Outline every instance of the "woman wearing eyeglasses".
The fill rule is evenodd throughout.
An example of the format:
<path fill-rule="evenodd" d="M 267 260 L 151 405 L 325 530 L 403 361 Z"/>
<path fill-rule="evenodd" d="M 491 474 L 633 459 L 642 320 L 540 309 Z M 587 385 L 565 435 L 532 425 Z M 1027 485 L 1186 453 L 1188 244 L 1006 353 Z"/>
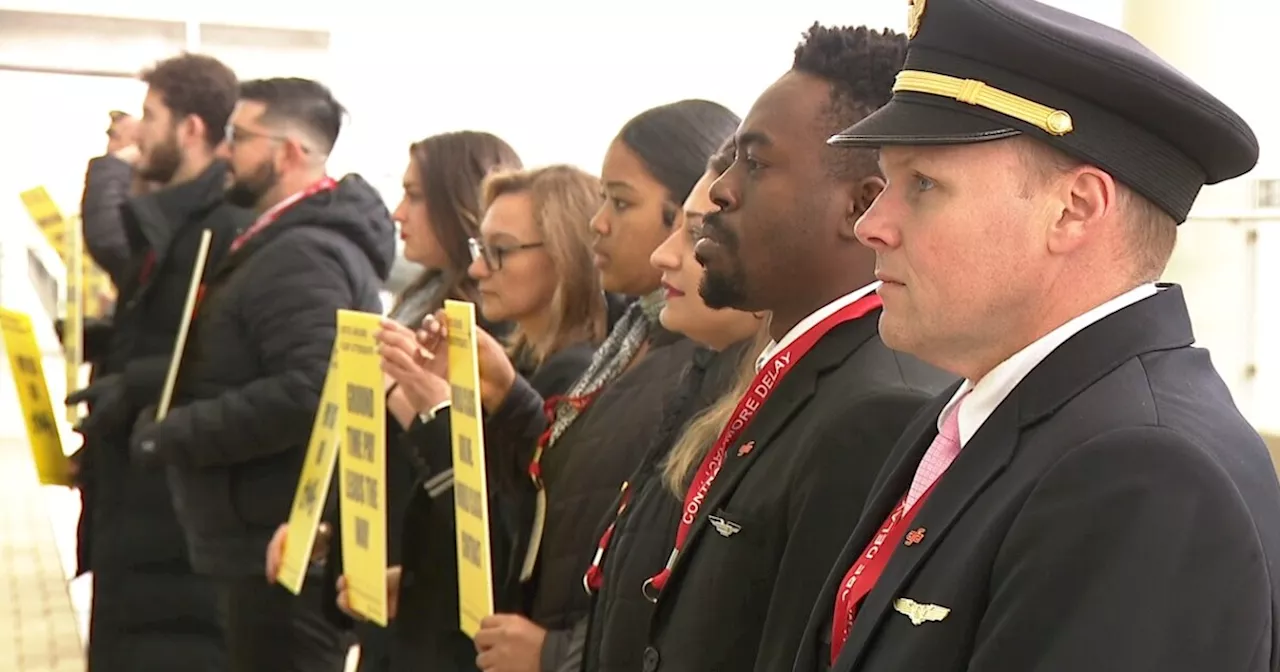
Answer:
<path fill-rule="evenodd" d="M 558 165 L 530 171 L 494 175 L 485 182 L 483 201 L 488 204 L 478 237 L 469 241 L 472 260 L 467 272 L 476 282 L 483 319 L 513 323 L 510 351 L 515 362 L 528 370 L 542 369 L 567 356 L 578 361 L 570 375 L 575 378 L 588 361 L 595 345 L 602 341 L 607 333 L 606 298 L 592 260 L 590 218 L 601 202 L 599 180 L 576 167 Z M 621 308 L 621 300 L 615 300 L 615 307 Z"/>
<path fill-rule="evenodd" d="M 474 237 L 467 241 L 472 260 L 466 271 L 474 283 L 483 320 L 514 325 L 504 354 L 538 391 L 547 395 L 562 394 L 585 369 L 609 328 L 608 303 L 592 263 L 590 221 L 601 202 L 599 180 L 569 165 L 490 175 L 480 191 L 484 216 Z M 386 329 L 382 338 L 384 366 L 415 413 L 431 417 L 412 438 L 423 463 L 424 481 L 415 492 L 406 517 L 401 567 L 389 571 L 396 636 L 391 669 L 476 670 L 473 641 L 458 629 L 458 593 L 449 415 L 449 390 L 443 373 L 421 358 L 415 334 L 406 328 Z M 527 488 L 494 487 L 490 498 L 491 552 L 497 606 L 506 611 L 524 611 L 520 580 L 523 545 L 517 541 L 527 534 L 534 505 Z M 492 347 L 495 342 L 482 328 L 480 334 Z M 615 315 L 624 307 L 614 299 Z"/>

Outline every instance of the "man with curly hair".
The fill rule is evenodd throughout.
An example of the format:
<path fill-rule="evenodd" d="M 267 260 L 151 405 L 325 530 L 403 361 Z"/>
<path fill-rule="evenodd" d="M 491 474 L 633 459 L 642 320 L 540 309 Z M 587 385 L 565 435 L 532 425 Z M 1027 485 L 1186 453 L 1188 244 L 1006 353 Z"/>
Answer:
<path fill-rule="evenodd" d="M 86 442 L 80 454 L 83 507 L 80 543 L 81 571 L 93 570 L 93 601 L 88 652 L 90 672 L 166 670 L 180 662 L 186 672 L 224 672 L 227 659 L 211 580 L 194 573 L 164 472 L 129 460 L 129 435 L 142 409 L 157 403 L 172 354 L 202 233 L 213 233 L 206 269 L 214 267 L 225 254 L 237 230 L 250 223 L 250 212 L 225 203 L 226 167 L 214 157 L 238 97 L 238 79 L 229 67 L 209 56 L 186 53 L 157 63 L 140 77 L 148 86 L 137 131 L 136 177 L 159 185 L 158 190 L 94 210 L 94 217 L 117 214 L 128 250 L 119 277 L 119 298 L 108 343 L 90 386 L 69 396 L 68 403 L 88 402 L 91 412 L 79 428 Z M 86 203 L 107 201 L 99 192 L 108 187 L 91 169 L 86 187 Z"/>
<path fill-rule="evenodd" d="M 707 271 L 700 292 L 710 307 L 772 313 L 769 330 L 773 340 L 754 363 L 753 382 L 689 483 L 668 562 L 643 588 L 656 605 L 642 669 L 772 671 L 789 667 L 824 574 L 857 520 L 875 473 L 908 422 L 925 401 L 954 378 L 885 347 L 876 333 L 879 305 L 874 278 L 874 255 L 855 239 L 854 224 L 885 186 L 872 154 L 853 156 L 824 144 L 831 135 L 877 109 L 890 99 L 893 76 L 903 63 L 906 39 L 890 31 L 813 25 L 796 51 L 793 67 L 760 96 L 734 135 L 734 162 L 712 186 L 711 196 L 719 211 L 707 214 L 695 254 Z"/>

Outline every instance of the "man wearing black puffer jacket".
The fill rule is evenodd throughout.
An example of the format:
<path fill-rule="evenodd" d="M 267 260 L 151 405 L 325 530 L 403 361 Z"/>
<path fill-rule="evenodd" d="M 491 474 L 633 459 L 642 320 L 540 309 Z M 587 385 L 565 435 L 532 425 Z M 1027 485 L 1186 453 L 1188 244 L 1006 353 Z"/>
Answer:
<path fill-rule="evenodd" d="M 224 201 L 226 166 L 214 157 L 237 99 L 238 82 L 233 70 L 210 56 L 185 54 L 161 61 L 140 76 L 148 87 L 138 128 L 136 177 L 161 186 L 157 191 L 129 199 L 126 194 L 131 169 L 126 163 L 123 184 L 91 168 L 85 190 L 85 222 L 106 229 L 117 227 L 126 246 L 118 269 L 119 297 L 114 318 L 97 353 L 93 384 L 68 396 L 68 403 L 88 402 L 90 413 L 78 429 L 86 440 L 80 453 L 82 508 L 78 542 L 82 572 L 92 571 L 92 604 L 87 656 L 89 672 L 162 672 L 181 659 L 184 672 L 224 672 L 226 655 L 213 580 L 193 571 L 164 470 L 135 463 L 129 456 L 130 433 L 140 412 L 159 399 L 181 319 L 202 233 L 211 233 L 208 264 L 221 260 L 238 231 L 252 223 L 253 213 Z"/>
<path fill-rule="evenodd" d="M 299 597 L 266 582 L 264 560 L 267 544 L 279 521 L 288 517 L 335 336 L 337 309 L 380 312 L 379 292 L 394 258 L 394 226 L 379 194 L 357 175 L 335 181 L 327 177 L 325 162 L 339 135 L 343 110 L 323 85 L 303 79 L 271 79 L 243 83 L 221 152 L 231 168 L 227 200 L 253 208 L 259 218 L 233 242 L 227 258 L 209 274 L 193 321 L 171 412 L 159 424 L 145 414 L 130 443 L 136 460 L 165 463 L 195 570 L 217 577 L 233 672 L 342 671 L 348 642 L 323 616 L 318 581 L 308 581 Z"/>

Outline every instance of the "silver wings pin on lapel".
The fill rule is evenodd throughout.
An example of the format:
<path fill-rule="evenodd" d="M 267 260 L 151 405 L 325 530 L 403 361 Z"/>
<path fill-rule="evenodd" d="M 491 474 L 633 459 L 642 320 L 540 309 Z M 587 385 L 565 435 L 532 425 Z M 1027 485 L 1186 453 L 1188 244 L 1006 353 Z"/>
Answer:
<path fill-rule="evenodd" d="M 936 622 L 941 621 L 949 615 L 951 609 L 937 605 L 919 603 L 907 598 L 899 598 L 894 603 L 894 610 L 909 618 L 913 625 L 919 626 L 926 622 Z"/>
<path fill-rule="evenodd" d="M 742 527 L 738 524 L 724 519 L 724 518 L 714 515 L 708 515 L 708 521 L 720 535 L 727 538 L 740 531 Z"/>

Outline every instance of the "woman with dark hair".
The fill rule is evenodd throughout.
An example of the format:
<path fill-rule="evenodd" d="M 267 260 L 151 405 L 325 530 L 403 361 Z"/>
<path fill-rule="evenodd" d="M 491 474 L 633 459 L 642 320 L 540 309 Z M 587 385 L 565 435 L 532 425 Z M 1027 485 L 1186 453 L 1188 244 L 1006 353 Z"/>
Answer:
<path fill-rule="evenodd" d="M 392 216 L 399 223 L 405 258 L 424 267 L 424 273 L 403 292 L 391 311 L 390 318 L 401 324 L 416 328 L 423 318 L 441 308 L 445 299 L 476 301 L 478 296 L 474 281 L 466 274 L 471 258 L 468 241 L 477 236 L 484 210 L 480 201 L 482 182 L 494 172 L 522 169 L 522 162 L 512 148 L 497 136 L 485 132 L 461 131 L 432 136 L 410 145 L 410 162 L 404 177 L 404 197 Z"/>
<path fill-rule="evenodd" d="M 734 411 L 737 401 L 755 376 L 754 362 L 768 341 L 766 315 L 708 308 L 697 292 L 705 273 L 694 257 L 694 244 L 701 235 L 703 217 L 717 209 L 710 197 L 710 185 L 724 173 L 733 160 L 733 147 L 726 147 L 709 161 L 706 172 L 684 205 L 684 223 L 652 254 L 651 263 L 662 272 L 662 282 L 673 293 L 661 315 L 663 326 L 700 343 L 693 362 L 667 403 L 662 423 L 650 436 L 650 450 L 638 468 L 630 475 L 608 517 L 600 523 L 592 546 L 599 550 L 584 576 L 584 585 L 594 597 L 581 672 L 629 672 L 641 669 L 654 605 L 641 591 L 645 581 L 660 571 L 667 560 L 685 492 L 696 467 Z"/>
<path fill-rule="evenodd" d="M 648 258 L 682 220 L 681 205 L 702 176 L 707 160 L 735 129 L 739 119 L 725 107 L 707 101 L 686 100 L 648 110 L 626 123 L 607 151 L 601 174 L 605 201 L 593 219 L 595 262 L 606 290 L 635 298 L 594 356 L 588 369 L 563 396 L 546 399 L 517 372 L 491 339 L 481 339 L 482 403 L 490 415 L 486 440 L 490 472 L 499 483 L 511 481 L 536 497 L 536 510 L 522 574 L 526 582 L 526 605 L 485 619 L 475 640 L 479 667 L 489 672 L 578 670 L 590 601 L 582 586 L 582 571 L 590 561 L 597 521 L 605 514 L 621 483 L 639 463 L 662 416 L 664 403 L 689 365 L 695 344 L 662 328 L 658 318 L 666 299 L 659 273 Z M 427 323 L 424 345 L 439 352 L 443 327 L 438 319 Z"/>
<path fill-rule="evenodd" d="M 521 169 L 522 163 L 515 151 L 501 138 L 486 132 L 462 131 L 432 136 L 411 144 L 409 164 L 403 177 L 403 198 L 391 216 L 399 224 L 405 258 L 424 267 L 424 272 L 397 297 L 383 329 L 420 324 L 423 318 L 442 307 L 446 299 L 474 300 L 478 295 L 475 281 L 466 274 L 471 258 L 468 241 L 477 235 L 484 210 L 481 200 L 481 184 L 492 173 Z M 418 489 L 417 483 L 429 477 L 418 449 L 427 430 L 412 412 L 398 422 L 396 411 L 414 405 L 392 377 L 387 376 L 387 464 L 386 490 L 388 567 L 400 565 L 407 519 L 411 516 L 410 503 Z M 337 609 L 335 584 L 342 571 L 340 536 L 332 534 L 337 512 L 331 510 L 317 540 L 315 559 L 326 561 L 322 581 L 330 596 L 326 601 L 332 619 L 354 630 L 361 647 L 360 672 L 390 671 L 394 646 L 393 630 L 353 621 Z M 274 580 L 282 554 L 287 525 L 281 525 L 267 550 L 267 578 Z M 482 321 L 487 329 L 503 335 L 510 329 L 506 323 Z"/>

